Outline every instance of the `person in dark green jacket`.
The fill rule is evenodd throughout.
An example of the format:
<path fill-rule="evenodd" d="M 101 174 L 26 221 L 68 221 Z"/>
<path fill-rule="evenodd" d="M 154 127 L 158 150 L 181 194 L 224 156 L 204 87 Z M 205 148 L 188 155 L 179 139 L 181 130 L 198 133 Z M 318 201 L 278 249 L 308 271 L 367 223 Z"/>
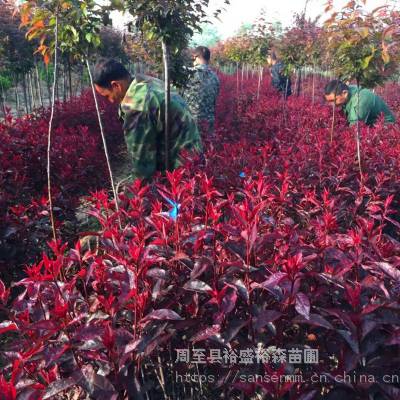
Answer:
<path fill-rule="evenodd" d="M 279 60 L 275 51 L 271 51 L 267 58 L 267 62 L 271 68 L 270 73 L 271 71 L 271 82 L 273 87 L 283 94 L 285 99 L 292 94 L 291 85 L 291 81 L 290 77 L 285 74 L 284 69 L 285 71 L 285 66 L 282 61 Z"/>
<path fill-rule="evenodd" d="M 129 179 L 141 178 L 149 179 L 158 171 L 165 171 L 165 138 L 164 134 L 165 126 L 165 105 L 164 82 L 158 79 L 149 76 L 136 74 L 133 78 L 121 63 L 111 59 L 100 61 L 95 67 L 93 79 L 96 91 L 101 95 L 107 98 L 110 102 L 119 104 L 119 116 L 123 125 L 125 140 L 131 162 Z M 170 128 L 168 149 L 169 169 L 174 169 L 181 165 L 180 152 L 184 150 L 200 153 L 202 149 L 201 138 L 195 121 L 191 114 L 189 109 L 182 97 L 171 90 L 170 115 Z"/>
<path fill-rule="evenodd" d="M 382 98 L 365 88 L 349 85 L 346 84 L 338 80 L 333 80 L 326 85 L 325 90 L 325 100 L 330 103 L 334 103 L 338 106 L 341 106 L 347 118 L 349 124 L 352 125 L 359 121 L 363 122 L 370 126 L 374 124 L 381 114 L 383 114 L 386 123 L 393 123 L 396 121 L 394 115 Z"/>

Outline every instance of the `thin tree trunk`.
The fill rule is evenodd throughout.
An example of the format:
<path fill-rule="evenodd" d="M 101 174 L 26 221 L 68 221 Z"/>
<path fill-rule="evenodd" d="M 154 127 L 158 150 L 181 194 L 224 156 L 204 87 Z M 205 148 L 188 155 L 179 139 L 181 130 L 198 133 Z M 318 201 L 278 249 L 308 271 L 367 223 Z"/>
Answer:
<path fill-rule="evenodd" d="M 18 89 L 18 75 L 16 75 L 14 79 L 15 79 L 14 88 L 15 94 L 16 110 L 16 114 L 18 118 L 20 115 L 20 105 Z"/>
<path fill-rule="evenodd" d="M 239 99 L 239 63 L 237 63 L 236 65 L 237 85 L 237 99 Z"/>
<path fill-rule="evenodd" d="M 60 87 L 59 83 L 60 79 L 59 80 L 60 76 L 60 70 L 62 69 L 58 68 L 57 67 L 57 72 L 56 83 L 57 81 L 56 88 L 56 92 L 57 102 L 61 101 L 60 100 Z"/>
<path fill-rule="evenodd" d="M 35 95 L 33 87 L 31 71 L 30 73 L 29 71 L 28 75 L 28 79 L 30 94 L 32 101 L 32 105 L 31 110 L 35 109 L 36 107 L 36 102 Z"/>
<path fill-rule="evenodd" d="M 36 79 L 37 86 L 39 95 L 39 98 L 41 106 L 42 107 L 44 106 L 42 90 L 41 85 L 39 73 L 38 67 L 39 66 L 35 65 Z"/>
<path fill-rule="evenodd" d="M 360 174 L 361 185 L 363 182 L 363 174 L 362 170 L 361 153 L 361 137 L 360 133 L 359 112 L 359 106 L 360 100 L 359 93 L 360 89 L 359 85 L 359 81 L 357 78 L 357 111 L 356 136 L 357 156 Z"/>
<path fill-rule="evenodd" d="M 26 83 L 26 76 L 27 75 L 23 74 L 22 85 L 24 98 L 25 112 L 27 115 L 29 112 L 29 108 L 27 92 Z"/>
<path fill-rule="evenodd" d="M 257 100 L 258 100 L 260 95 L 260 91 L 262 76 L 262 67 L 260 67 L 259 70 L 258 84 L 257 89 Z"/>
<path fill-rule="evenodd" d="M 115 187 L 111 166 L 109 158 L 109 155 L 102 122 L 99 108 L 97 100 L 96 93 L 90 68 L 89 61 L 87 57 L 86 64 L 88 73 L 91 87 L 94 99 L 97 116 L 104 149 L 108 170 L 114 198 L 117 213 L 119 213 L 119 209 L 118 198 Z M 118 214 L 118 219 L 120 228 L 122 229 L 121 220 Z"/>
<path fill-rule="evenodd" d="M 315 101 L 315 73 L 313 73 L 312 76 L 312 104 L 314 107 Z"/>
<path fill-rule="evenodd" d="M 73 96 L 72 89 L 72 70 L 70 58 L 68 57 L 67 61 L 68 63 L 68 79 L 69 95 L 70 100 Z"/>
<path fill-rule="evenodd" d="M 31 79 L 35 101 L 36 107 L 38 107 L 40 106 L 40 102 L 39 89 L 37 83 L 35 71 L 35 69 L 33 69 L 31 73 Z"/>
<path fill-rule="evenodd" d="M 49 76 L 49 72 L 48 65 L 46 67 L 46 83 L 48 96 L 48 102 L 50 106 L 52 102 L 52 100 L 51 89 Z"/>
<path fill-rule="evenodd" d="M 335 124 L 336 108 L 336 96 L 332 107 L 332 121 L 330 135 L 330 141 L 332 144 L 333 140 L 333 137 Z"/>
<path fill-rule="evenodd" d="M 64 61 L 62 70 L 63 84 L 63 102 L 66 102 L 67 98 L 67 85 L 66 70 L 66 66 Z"/>
<path fill-rule="evenodd" d="M 301 67 L 298 71 L 297 83 L 296 90 L 296 96 L 299 97 L 301 93 L 302 74 L 302 70 Z"/>
<path fill-rule="evenodd" d="M 74 84 L 73 96 L 77 96 L 79 91 L 80 79 L 78 78 L 82 75 L 81 68 L 78 64 L 77 69 L 77 73 L 75 85 Z"/>
<path fill-rule="evenodd" d="M 73 96 L 78 96 L 80 92 L 81 81 L 83 72 L 83 66 L 79 65 L 77 67 L 77 72 L 78 76 L 76 78 L 75 88 L 73 94 L 75 95 Z"/>
<path fill-rule="evenodd" d="M 170 85 L 169 62 L 169 54 L 167 44 L 163 39 L 162 44 L 163 59 L 164 67 L 165 94 L 165 131 L 164 135 L 165 145 L 165 168 L 167 172 L 169 169 L 169 145 L 170 123 Z"/>
<path fill-rule="evenodd" d="M 3 113 L 4 114 L 4 118 L 5 118 L 7 113 L 6 109 L 5 98 L 5 94 L 3 84 L 0 82 L 1 97 Z"/>
<path fill-rule="evenodd" d="M 287 77 L 286 82 L 285 92 L 283 94 L 283 109 L 284 123 L 285 129 L 287 126 L 287 103 L 286 105 L 287 99 L 287 95 L 289 79 Z"/>
<path fill-rule="evenodd" d="M 52 91 L 51 112 L 49 123 L 48 132 L 47 158 L 47 183 L 48 189 L 49 211 L 53 237 L 56 242 L 57 237 L 54 218 L 52 197 L 51 176 L 51 162 L 50 157 L 51 153 L 52 127 L 54 115 L 55 107 L 55 94 L 57 83 L 57 61 L 58 45 L 58 17 L 56 14 L 55 23 L 55 43 L 54 60 L 53 83 Z"/>
<path fill-rule="evenodd" d="M 84 71 L 82 68 L 81 83 L 81 91 L 80 93 L 81 95 L 84 89 L 84 83 L 85 85 L 84 78 Z"/>
<path fill-rule="evenodd" d="M 28 72 L 25 76 L 26 82 L 26 88 L 28 99 L 29 112 L 32 113 L 33 109 L 32 98 L 30 90 L 29 79 L 29 77 Z"/>

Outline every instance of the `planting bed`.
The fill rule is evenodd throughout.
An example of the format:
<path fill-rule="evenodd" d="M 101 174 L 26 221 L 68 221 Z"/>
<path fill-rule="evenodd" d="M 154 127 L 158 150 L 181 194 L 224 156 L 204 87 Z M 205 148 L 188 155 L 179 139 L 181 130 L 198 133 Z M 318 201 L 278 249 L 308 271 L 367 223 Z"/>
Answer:
<path fill-rule="evenodd" d="M 221 76 L 222 90 L 218 104 L 216 138 L 204 138 L 205 161 L 186 157 L 186 166 L 145 186 L 138 180 L 119 195 L 120 214 L 104 188 L 109 187 L 91 100 L 88 95 L 59 107 L 53 158 L 58 226 L 62 235 L 79 196 L 97 188 L 90 198 L 90 213 L 102 227 L 96 234 L 97 245 L 89 249 L 72 242 L 72 233 L 58 243 L 50 242 L 45 254 L 25 268 L 26 275 L 10 286 L 13 268 L 37 254 L 49 237 L 44 164 L 48 111 L 26 119 L 1 124 L 1 183 L 7 189 L 0 200 L 5 220 L 1 241 L 6 256 L 2 273 L 7 285 L 0 284 L 0 298 L 5 319 L 0 325 L 0 333 L 4 335 L 0 392 L 4 399 L 78 398 L 115 399 L 253 398 L 303 400 L 320 399 L 400 399 L 400 384 L 395 375 L 399 364 L 400 318 L 399 125 L 362 128 L 362 181 L 356 156 L 354 129 L 346 127 L 341 116 L 331 136 L 331 109 L 306 97 L 290 97 L 286 105 L 273 91 L 268 80 L 264 79 L 259 101 L 255 98 L 257 79 L 248 79 L 237 97 L 235 77 Z M 121 133 L 112 108 L 103 107 L 103 115 L 112 150 L 121 145 Z M 396 108 L 395 97 L 388 100 Z M 386 93 L 396 93 L 391 87 Z"/>

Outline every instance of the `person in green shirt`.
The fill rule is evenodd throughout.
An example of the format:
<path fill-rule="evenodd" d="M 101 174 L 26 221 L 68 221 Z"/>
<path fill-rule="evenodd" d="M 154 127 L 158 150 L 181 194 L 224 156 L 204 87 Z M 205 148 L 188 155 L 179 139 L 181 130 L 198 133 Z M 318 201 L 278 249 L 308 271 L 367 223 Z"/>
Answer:
<path fill-rule="evenodd" d="M 361 121 L 370 126 L 374 124 L 381 114 L 383 114 L 386 123 L 395 123 L 395 117 L 383 99 L 368 89 L 350 85 L 348 85 L 338 80 L 333 80 L 326 85 L 325 90 L 325 100 L 330 103 L 334 103 L 338 106 L 341 106 L 347 118 L 349 125 L 354 125 L 357 121 Z"/>
<path fill-rule="evenodd" d="M 156 172 L 165 170 L 165 105 L 164 82 L 158 79 L 149 76 L 136 74 L 133 78 L 122 64 L 115 60 L 107 59 L 98 62 L 95 67 L 93 77 L 96 91 L 101 95 L 107 98 L 109 102 L 119 104 L 119 116 L 123 125 L 124 136 L 131 162 L 129 179 L 141 178 L 150 179 Z M 181 165 L 180 154 L 182 150 L 200 153 L 202 149 L 201 139 L 195 120 L 192 116 L 183 98 L 171 90 L 170 113 L 170 126 L 168 150 L 169 169 L 174 169 Z"/>

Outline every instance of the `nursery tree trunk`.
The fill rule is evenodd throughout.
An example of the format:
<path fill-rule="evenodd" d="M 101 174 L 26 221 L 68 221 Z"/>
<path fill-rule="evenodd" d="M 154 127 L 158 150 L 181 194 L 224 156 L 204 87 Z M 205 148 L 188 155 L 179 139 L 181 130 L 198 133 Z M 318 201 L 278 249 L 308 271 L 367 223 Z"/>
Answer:
<path fill-rule="evenodd" d="M 336 97 L 332 107 L 332 121 L 330 135 L 330 140 L 331 144 L 333 141 L 333 137 L 335 124 L 336 106 L 336 102 L 335 104 L 336 99 Z"/>
<path fill-rule="evenodd" d="M 358 77 L 356 81 L 357 85 L 357 113 L 356 132 L 356 136 L 357 156 L 360 174 L 361 183 L 363 183 L 362 163 L 361 162 L 361 137 L 360 133 L 359 112 L 359 105 L 360 101 L 359 94 L 360 87 L 359 86 L 359 80 Z"/>
<path fill-rule="evenodd" d="M 259 69 L 258 85 L 257 90 L 257 101 L 259 98 L 261 85 L 262 77 L 262 72 L 263 70 L 261 66 Z"/>
<path fill-rule="evenodd" d="M 299 97 L 301 93 L 302 76 L 302 70 L 300 67 L 298 70 L 297 82 L 296 89 L 296 96 Z"/>
<path fill-rule="evenodd" d="M 164 134 L 165 146 L 165 168 L 167 172 L 169 168 L 169 145 L 170 123 L 170 85 L 169 62 L 169 56 L 168 47 L 164 39 L 162 42 L 163 61 L 164 65 L 165 96 L 165 130 Z"/>
<path fill-rule="evenodd" d="M 33 85 L 31 72 L 29 72 L 28 75 L 28 81 L 30 93 L 31 103 L 31 111 L 36 108 L 36 102 L 34 90 Z"/>
<path fill-rule="evenodd" d="M 18 118 L 20 115 L 20 105 L 18 89 L 18 75 L 15 75 L 14 82 L 15 101 L 16 103 L 16 114 Z"/>
<path fill-rule="evenodd" d="M 119 213 L 119 208 L 118 199 L 114 182 L 113 175 L 109 158 L 109 155 L 103 127 L 100 111 L 97 100 L 96 93 L 91 72 L 90 67 L 90 63 L 87 57 L 86 64 L 88 73 L 91 87 L 94 99 L 100 130 L 101 135 L 107 164 L 111 184 L 115 203 L 117 212 Z M 118 217 L 119 225 L 122 230 L 121 221 L 119 215 Z"/>
<path fill-rule="evenodd" d="M 1 97 L 2 107 L 4 118 L 6 117 L 6 112 L 5 95 L 4 88 L 2 83 L 0 83 L 0 89 L 1 93 L 0 95 Z"/>
<path fill-rule="evenodd" d="M 237 61 L 236 66 L 237 83 L 237 100 L 239 97 L 239 64 Z"/>
<path fill-rule="evenodd" d="M 51 112 L 48 131 L 47 161 L 47 182 L 48 190 L 49 208 L 50 218 L 53 236 L 53 240 L 57 240 L 57 236 L 56 231 L 54 218 L 52 198 L 51 175 L 50 173 L 51 169 L 51 162 L 50 157 L 51 153 L 52 127 L 54 115 L 55 105 L 55 95 L 57 83 L 57 69 L 58 35 L 58 18 L 56 14 L 55 25 L 55 42 L 54 61 L 53 82 L 52 91 Z"/>
<path fill-rule="evenodd" d="M 39 73 L 38 67 L 35 63 L 35 66 L 36 80 L 38 91 L 40 103 L 42 107 L 44 106 L 43 99 L 43 97 L 41 85 Z"/>
<path fill-rule="evenodd" d="M 49 71 L 48 66 L 46 66 L 46 82 L 48 97 L 47 95 L 49 104 L 50 106 L 52 101 L 51 88 L 50 82 Z"/>
<path fill-rule="evenodd" d="M 22 85 L 24 98 L 25 112 L 27 115 L 29 112 L 29 108 L 27 92 L 26 83 L 26 78 L 25 74 L 23 74 Z"/>
<path fill-rule="evenodd" d="M 62 79 L 63 85 L 63 102 L 66 102 L 67 98 L 67 85 L 66 70 L 66 66 L 64 61 L 62 71 L 62 75 L 63 81 Z"/>
<path fill-rule="evenodd" d="M 72 89 L 72 69 L 71 64 L 69 56 L 67 60 L 68 66 L 68 79 L 69 95 L 70 100 L 73 96 Z"/>
<path fill-rule="evenodd" d="M 312 104 L 314 107 L 315 102 L 315 64 L 312 72 Z"/>

